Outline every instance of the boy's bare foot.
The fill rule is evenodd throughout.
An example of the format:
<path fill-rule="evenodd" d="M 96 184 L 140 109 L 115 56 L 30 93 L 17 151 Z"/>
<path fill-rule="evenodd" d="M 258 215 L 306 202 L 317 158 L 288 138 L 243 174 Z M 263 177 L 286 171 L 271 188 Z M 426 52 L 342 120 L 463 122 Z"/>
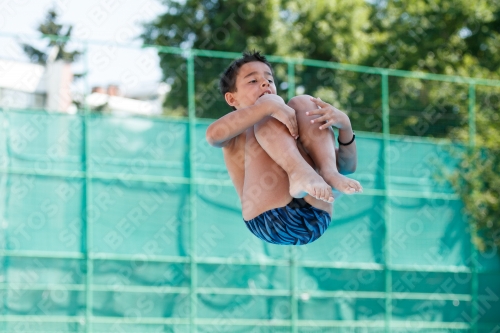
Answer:
<path fill-rule="evenodd" d="M 337 172 L 323 172 L 319 171 L 325 181 L 336 190 L 342 193 L 348 194 L 361 193 L 363 189 L 360 183 L 353 179 L 347 177 Z"/>
<path fill-rule="evenodd" d="M 296 172 L 292 172 L 288 175 L 289 179 L 290 187 L 289 186 L 291 196 L 295 198 L 302 198 L 308 194 L 317 199 L 327 202 L 333 202 L 334 199 L 331 187 L 325 180 L 313 170 L 307 170 L 301 169 Z"/>

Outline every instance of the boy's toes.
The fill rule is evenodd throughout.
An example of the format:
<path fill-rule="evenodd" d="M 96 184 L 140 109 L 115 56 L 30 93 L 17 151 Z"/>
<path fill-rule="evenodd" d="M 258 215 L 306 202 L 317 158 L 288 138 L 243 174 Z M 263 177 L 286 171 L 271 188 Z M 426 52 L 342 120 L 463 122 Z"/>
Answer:
<path fill-rule="evenodd" d="M 323 195 L 324 197 L 323 191 L 322 189 L 318 189 L 317 192 L 317 199 L 322 200 L 323 200 Z"/>
<path fill-rule="evenodd" d="M 357 192 L 361 192 L 360 193 L 364 190 L 363 189 L 360 183 L 356 181 L 356 188 Z"/>
<path fill-rule="evenodd" d="M 319 199 L 321 198 L 321 194 L 320 190 L 315 188 L 312 192 L 312 194 L 311 194 L 314 198 Z"/>
<path fill-rule="evenodd" d="M 315 189 L 311 192 L 313 193 L 312 196 L 317 199 L 320 200 L 321 200 L 321 190 L 319 189 Z"/>
<path fill-rule="evenodd" d="M 328 202 L 329 198 L 333 195 L 331 195 L 331 190 L 327 187 L 326 189 L 325 187 L 324 194 L 324 201 Z"/>
<path fill-rule="evenodd" d="M 324 195 L 325 197 L 324 190 L 325 189 L 320 189 L 318 192 L 318 199 L 323 200 L 324 200 Z"/>
<path fill-rule="evenodd" d="M 362 188 L 361 184 L 357 181 L 354 180 L 349 184 L 351 189 L 354 190 L 352 193 L 357 192 L 362 192 Z"/>
<path fill-rule="evenodd" d="M 333 193 L 331 188 L 330 187 L 327 191 L 327 202 L 331 203 L 332 201 L 333 203 L 334 199 Z"/>
<path fill-rule="evenodd" d="M 321 191 L 321 198 L 319 198 L 323 201 L 327 201 L 328 199 L 327 189 L 325 188 L 324 187 Z"/>
<path fill-rule="evenodd" d="M 319 200 L 327 202 L 331 202 L 329 198 L 333 198 L 333 196 L 330 189 L 328 187 L 326 188 L 317 188 L 312 192 L 315 194 L 311 194 L 313 197 Z"/>

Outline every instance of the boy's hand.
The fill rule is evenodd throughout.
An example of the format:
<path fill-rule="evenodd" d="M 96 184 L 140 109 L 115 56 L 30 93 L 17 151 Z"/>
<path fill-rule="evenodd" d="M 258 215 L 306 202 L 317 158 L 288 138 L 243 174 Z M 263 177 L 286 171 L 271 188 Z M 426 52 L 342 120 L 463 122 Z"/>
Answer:
<path fill-rule="evenodd" d="M 260 104 L 268 111 L 270 116 L 273 117 L 285 125 L 294 139 L 298 139 L 299 136 L 295 110 L 287 105 L 281 97 L 277 95 L 273 94 L 266 94 L 257 99 L 255 106 Z"/>
<path fill-rule="evenodd" d="M 321 108 L 306 112 L 306 115 L 310 116 L 317 115 L 321 115 L 318 118 L 311 120 L 311 123 L 318 123 L 322 125 L 318 128 L 321 130 L 333 126 L 339 129 L 347 128 L 351 126 L 350 120 L 346 114 L 327 103 L 318 98 L 311 97 L 311 101 L 312 101 Z"/>

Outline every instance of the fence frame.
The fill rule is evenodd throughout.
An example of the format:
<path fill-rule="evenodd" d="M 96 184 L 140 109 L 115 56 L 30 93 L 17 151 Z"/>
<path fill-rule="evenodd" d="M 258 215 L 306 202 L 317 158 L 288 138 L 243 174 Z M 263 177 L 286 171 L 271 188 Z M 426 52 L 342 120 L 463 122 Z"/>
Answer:
<path fill-rule="evenodd" d="M 206 293 L 251 295 L 286 296 L 290 298 L 291 320 L 226 320 L 225 325 L 249 325 L 289 327 L 293 333 L 298 332 L 299 327 L 317 326 L 326 327 L 373 327 L 384 328 L 387 333 L 397 327 L 406 327 L 407 322 L 392 321 L 392 299 L 428 299 L 431 293 L 399 293 L 392 290 L 392 271 L 399 270 L 439 272 L 458 272 L 471 274 L 471 294 L 438 294 L 441 300 L 471 301 L 471 318 L 478 318 L 478 270 L 476 266 L 478 251 L 472 240 L 475 230 L 471 231 L 471 266 L 433 266 L 395 265 L 390 262 L 391 254 L 391 213 L 390 198 L 394 196 L 459 199 L 456 194 L 436 193 L 414 193 L 391 189 L 389 180 L 390 170 L 389 155 L 390 139 L 398 136 L 390 135 L 389 77 L 402 77 L 464 84 L 468 84 L 469 146 L 475 146 L 476 128 L 475 123 L 476 85 L 500 87 L 500 80 L 492 80 L 360 66 L 323 61 L 272 56 L 267 56 L 269 61 L 287 65 L 288 83 L 288 98 L 293 97 L 295 89 L 295 66 L 300 65 L 380 75 L 381 81 L 382 118 L 383 130 L 381 136 L 368 133 L 357 133 L 361 137 L 378 137 L 383 139 L 384 190 L 366 190 L 364 195 L 384 196 L 385 232 L 384 264 L 358 263 L 320 263 L 297 260 L 295 248 L 289 247 L 289 260 L 250 260 L 238 264 L 286 266 L 290 268 L 290 290 L 258 290 L 227 288 L 197 288 L 197 264 L 227 264 L 231 262 L 224 258 L 197 258 L 196 253 L 196 189 L 198 185 L 215 183 L 224 186 L 232 186 L 231 181 L 218 181 L 197 177 L 194 146 L 197 140 L 194 126 L 210 121 L 197 118 L 195 114 L 195 80 L 194 57 L 204 57 L 221 58 L 230 60 L 240 57 L 239 53 L 208 50 L 188 49 L 144 44 L 143 48 L 155 48 L 159 53 L 181 55 L 186 59 L 187 72 L 189 145 L 189 177 L 132 176 L 129 180 L 163 183 L 168 182 L 189 185 L 191 211 L 190 216 L 190 251 L 188 257 L 158 256 L 147 256 L 147 261 L 190 264 L 191 276 L 189 289 L 172 287 L 163 289 L 163 293 L 183 293 L 190 296 L 190 318 L 135 318 L 94 316 L 92 312 L 93 291 L 111 291 L 113 287 L 93 285 L 93 265 L 95 260 L 131 260 L 133 256 L 94 252 L 92 243 L 93 225 L 88 208 L 91 196 L 93 179 L 120 179 L 118 175 L 92 172 L 90 165 L 90 157 L 88 131 L 91 114 L 88 104 L 84 106 L 83 121 L 84 149 L 83 162 L 84 168 L 82 172 L 38 171 L 11 167 L 9 162 L 6 168 L 0 169 L 0 174 L 13 175 L 33 175 L 47 177 L 75 178 L 84 180 L 85 220 L 84 228 L 86 244 L 81 253 L 0 250 L 0 256 L 5 258 L 14 257 L 74 259 L 85 260 L 87 271 L 84 285 L 64 285 L 69 290 L 85 291 L 86 304 L 85 316 L 24 316 L 0 314 L 0 323 L 5 324 L 10 321 L 83 323 L 87 333 L 92 332 L 92 323 L 120 323 L 171 324 L 189 325 L 190 332 L 196 332 L 199 325 L 222 324 L 221 319 L 207 319 L 197 318 L 197 296 Z M 384 298 L 385 316 L 384 321 L 357 321 L 353 320 L 312 322 L 298 319 L 298 299 L 297 272 L 302 267 L 336 268 L 347 269 L 366 269 L 384 271 L 385 279 L 385 292 L 315 292 L 314 296 L 327 297 L 344 296 L 370 298 Z M 478 332 L 480 325 L 475 321 L 471 323 L 453 322 L 419 322 L 419 328 L 440 329 L 451 329 Z M 122 48 L 132 47 L 110 42 L 71 39 L 71 41 L 84 44 L 84 62 L 87 74 L 89 70 L 87 53 L 89 45 L 113 45 Z M 0 284 L 0 292 L 15 288 L 29 290 L 47 290 L 48 285 L 25 285 L 5 282 Z M 131 292 L 147 292 L 151 288 L 129 286 L 124 289 Z M 70 40 L 65 37 L 45 35 L 41 37 L 55 40 Z M 0 33 L 0 37 L 16 38 L 20 35 Z M 85 79 L 86 92 L 90 91 L 86 74 Z M 17 111 L 0 108 L 0 112 L 5 113 Z"/>

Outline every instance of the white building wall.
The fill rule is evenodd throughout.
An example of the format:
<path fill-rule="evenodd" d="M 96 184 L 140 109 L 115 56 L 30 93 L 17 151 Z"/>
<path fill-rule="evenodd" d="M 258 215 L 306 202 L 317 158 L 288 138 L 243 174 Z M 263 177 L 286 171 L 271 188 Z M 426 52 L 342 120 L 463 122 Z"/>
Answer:
<path fill-rule="evenodd" d="M 47 96 L 46 103 L 46 109 L 54 111 L 67 112 L 72 102 L 71 88 L 71 84 L 73 80 L 73 75 L 70 64 L 61 60 L 60 60 L 47 64 L 45 78 Z"/>

